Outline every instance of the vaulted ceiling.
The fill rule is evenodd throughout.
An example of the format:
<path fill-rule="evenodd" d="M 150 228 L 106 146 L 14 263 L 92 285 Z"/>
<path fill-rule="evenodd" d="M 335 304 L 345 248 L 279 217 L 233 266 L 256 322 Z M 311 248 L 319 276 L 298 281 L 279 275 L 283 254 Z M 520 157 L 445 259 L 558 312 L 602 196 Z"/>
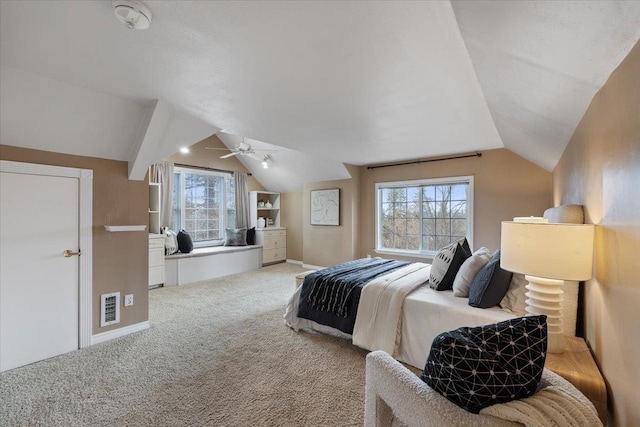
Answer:
<path fill-rule="evenodd" d="M 341 162 L 361 165 L 505 147 L 549 170 L 553 169 L 592 98 L 640 37 L 640 1 L 566 2 L 554 1 L 282 2 L 144 1 L 154 14 L 150 29 L 131 32 L 115 19 L 111 1 L 2 1 L 0 5 L 0 136 L 3 144 L 129 161 L 131 173 L 215 132 L 247 137 L 262 147 L 279 146 L 269 185 L 286 192 L 301 188 L 301 181 L 345 178 Z M 250 169 L 260 164 L 247 162 Z"/>

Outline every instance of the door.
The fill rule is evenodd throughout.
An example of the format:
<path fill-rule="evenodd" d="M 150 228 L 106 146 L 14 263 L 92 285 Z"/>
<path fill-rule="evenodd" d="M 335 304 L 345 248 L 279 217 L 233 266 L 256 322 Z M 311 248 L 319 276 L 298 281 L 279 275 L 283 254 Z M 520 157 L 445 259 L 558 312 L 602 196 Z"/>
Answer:
<path fill-rule="evenodd" d="M 77 254 L 64 258 L 63 250 L 78 251 L 79 233 L 79 178 L 2 172 L 0 179 L 0 372 L 55 356 L 78 348 L 79 338 L 79 263 Z"/>

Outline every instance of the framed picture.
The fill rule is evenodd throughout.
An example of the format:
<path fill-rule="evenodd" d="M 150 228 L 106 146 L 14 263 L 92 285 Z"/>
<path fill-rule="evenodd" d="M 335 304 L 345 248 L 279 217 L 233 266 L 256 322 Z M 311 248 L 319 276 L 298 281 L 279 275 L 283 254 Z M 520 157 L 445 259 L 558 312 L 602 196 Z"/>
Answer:
<path fill-rule="evenodd" d="M 311 225 L 327 225 L 338 226 L 339 224 L 340 211 L 339 206 L 339 189 L 325 189 L 323 190 L 311 190 L 310 195 L 310 199 L 311 207 L 310 211 Z"/>

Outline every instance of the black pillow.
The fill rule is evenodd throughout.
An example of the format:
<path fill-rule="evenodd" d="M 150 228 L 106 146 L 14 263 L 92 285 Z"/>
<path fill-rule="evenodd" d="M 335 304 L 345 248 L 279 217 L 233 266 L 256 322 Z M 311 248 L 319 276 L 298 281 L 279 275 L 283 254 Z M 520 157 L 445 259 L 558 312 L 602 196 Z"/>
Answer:
<path fill-rule="evenodd" d="M 430 287 L 439 291 L 452 289 L 454 281 L 458 271 L 466 259 L 471 256 L 471 250 L 465 237 L 459 241 L 446 246 L 440 250 L 434 259 L 432 265 L 430 272 L 429 285 Z"/>
<path fill-rule="evenodd" d="M 246 236 L 247 232 L 246 228 L 233 229 L 227 228 L 226 231 L 226 238 L 224 246 L 247 246 Z"/>
<path fill-rule="evenodd" d="M 255 245 L 255 235 L 256 231 L 255 227 L 253 227 L 247 230 L 246 238 L 246 241 L 247 245 Z"/>
<path fill-rule="evenodd" d="M 543 372 L 547 348 L 547 319 L 545 315 L 538 315 L 512 319 L 494 324 L 471 328 L 465 327 L 438 335 L 434 340 L 421 378 L 433 389 L 455 404 L 470 412 L 477 413 L 482 409 L 492 405 L 530 396 L 535 393 Z"/>
<path fill-rule="evenodd" d="M 190 253 L 193 249 L 193 244 L 192 240 L 190 236 L 186 230 L 182 229 L 178 233 L 176 237 L 177 238 L 178 246 L 179 251 L 183 253 Z"/>
<path fill-rule="evenodd" d="M 502 269 L 500 266 L 500 250 L 497 250 L 494 254 L 489 262 L 478 273 L 470 286 L 469 293 L 469 305 L 480 308 L 488 308 L 498 305 L 508 290 L 513 273 Z"/>

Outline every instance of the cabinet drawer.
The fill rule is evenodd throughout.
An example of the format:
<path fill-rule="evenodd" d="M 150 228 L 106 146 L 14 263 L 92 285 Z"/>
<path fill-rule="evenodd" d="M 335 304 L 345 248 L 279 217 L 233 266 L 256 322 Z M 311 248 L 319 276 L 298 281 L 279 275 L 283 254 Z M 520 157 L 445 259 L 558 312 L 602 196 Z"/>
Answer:
<path fill-rule="evenodd" d="M 155 267 L 149 267 L 148 281 L 148 285 L 150 286 L 164 283 L 164 266 L 159 266 Z"/>
<path fill-rule="evenodd" d="M 270 232 L 271 235 L 277 237 L 286 239 L 286 230 L 274 230 Z"/>
<path fill-rule="evenodd" d="M 273 262 L 282 261 L 286 259 L 286 248 L 276 248 L 272 249 L 263 249 L 263 264 L 265 264 Z"/>
<path fill-rule="evenodd" d="M 265 238 L 270 237 L 286 237 L 286 229 L 272 229 L 264 228 L 260 230 L 263 234 Z"/>
<path fill-rule="evenodd" d="M 280 236 L 265 236 L 264 242 L 263 245 L 265 249 L 283 248 L 286 247 L 286 237 Z"/>
<path fill-rule="evenodd" d="M 149 249 L 157 248 L 161 248 L 164 249 L 164 239 L 159 238 L 155 238 L 153 239 L 149 239 Z"/>
<path fill-rule="evenodd" d="M 164 267 L 164 248 L 162 247 L 160 248 L 150 248 L 149 251 L 149 267 L 160 266 Z"/>

